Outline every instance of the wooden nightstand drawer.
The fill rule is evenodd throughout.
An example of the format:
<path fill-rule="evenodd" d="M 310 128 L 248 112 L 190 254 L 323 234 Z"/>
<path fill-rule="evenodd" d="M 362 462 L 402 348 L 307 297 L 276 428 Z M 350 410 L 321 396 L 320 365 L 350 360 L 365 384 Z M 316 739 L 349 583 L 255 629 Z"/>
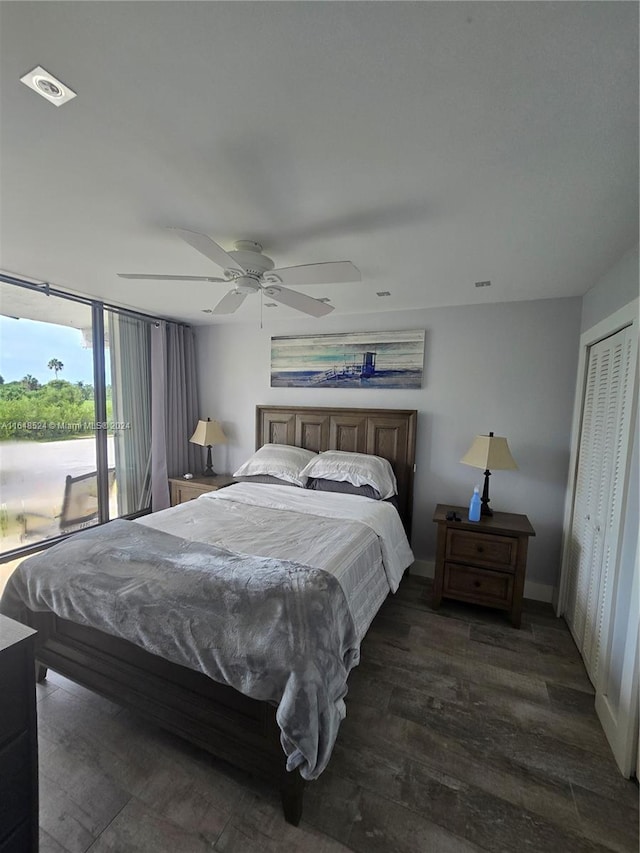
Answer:
<path fill-rule="evenodd" d="M 517 564 L 518 548 L 518 538 L 461 530 L 451 529 L 447 531 L 445 559 L 452 561 L 471 563 L 475 565 L 485 565 L 489 567 L 514 572 Z"/>
<path fill-rule="evenodd" d="M 214 475 L 209 477 L 196 477 L 186 480 L 183 478 L 169 478 L 171 506 L 175 506 L 193 500 L 199 497 L 203 494 L 223 488 L 236 482 L 232 476 L 228 475 Z"/>
<path fill-rule="evenodd" d="M 512 573 L 481 569 L 450 563 L 444 563 L 443 595 L 453 597 L 457 599 L 507 609 L 511 607 L 513 592 L 514 577 Z"/>
<path fill-rule="evenodd" d="M 172 481 L 171 486 L 171 501 L 172 505 L 176 505 L 190 501 L 199 497 L 203 494 L 212 490 L 205 487 L 190 486 L 187 480 L 184 484 L 182 483 L 175 485 Z"/>

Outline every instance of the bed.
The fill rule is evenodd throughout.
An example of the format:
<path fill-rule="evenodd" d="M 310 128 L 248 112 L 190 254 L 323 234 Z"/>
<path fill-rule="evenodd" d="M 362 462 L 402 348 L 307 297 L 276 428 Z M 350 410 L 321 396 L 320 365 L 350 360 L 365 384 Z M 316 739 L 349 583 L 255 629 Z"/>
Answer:
<path fill-rule="evenodd" d="M 282 706 L 278 722 L 273 697 L 257 700 L 234 688 L 233 677 L 224 684 L 197 670 L 174 654 L 169 657 L 145 650 L 138 643 L 42 609 L 35 610 L 22 605 L 19 620 L 37 629 L 37 679 L 44 679 L 48 667 L 137 712 L 222 759 L 253 774 L 273 781 L 280 786 L 284 816 L 295 825 L 301 818 L 305 778 L 314 778 L 329 758 L 332 742 L 305 775 L 305 761 L 287 741 L 282 723 Z M 397 480 L 397 506 L 404 528 L 410 532 L 415 448 L 416 412 L 410 410 L 307 408 L 258 406 L 256 410 L 256 449 L 268 444 L 291 445 L 313 451 L 334 450 L 373 454 L 390 461 Z M 206 495 L 189 504 L 146 517 L 140 526 L 120 521 L 96 530 L 94 538 L 125 524 L 131 529 L 150 528 L 162 547 L 162 537 L 183 536 L 190 525 L 194 550 L 202 549 L 208 514 L 213 508 L 229 521 L 227 536 L 232 536 L 232 517 L 240 502 L 257 503 L 252 496 L 261 491 L 260 499 L 271 502 L 258 513 L 282 512 L 282 518 L 292 516 L 292 501 L 306 504 L 310 519 L 332 514 L 325 496 L 306 494 L 304 502 L 298 494 L 307 490 L 265 486 L 231 486 L 225 494 Z M 397 577 L 382 591 L 359 568 L 360 574 L 372 600 L 354 615 L 351 634 L 347 631 L 342 645 L 352 657 L 347 669 L 356 662 L 359 643 L 386 594 L 397 585 Z M 342 515 L 342 506 L 376 502 L 336 495 L 333 499 L 338 509 L 332 515 Z M 256 548 L 255 560 L 269 559 L 268 543 Z M 69 555 L 81 540 L 76 536 L 67 543 Z M 352 525 L 358 528 L 357 512 Z M 307 558 L 314 560 L 310 546 Z"/>

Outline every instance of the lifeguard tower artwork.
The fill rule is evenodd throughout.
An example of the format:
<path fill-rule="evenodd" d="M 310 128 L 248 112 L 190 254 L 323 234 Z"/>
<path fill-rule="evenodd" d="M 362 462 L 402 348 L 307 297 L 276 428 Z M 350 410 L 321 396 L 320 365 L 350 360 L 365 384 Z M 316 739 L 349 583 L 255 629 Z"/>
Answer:
<path fill-rule="evenodd" d="M 409 331 L 345 333 L 324 335 L 280 336 L 271 338 L 271 387 L 312 387 L 351 388 L 355 387 L 420 388 L 422 384 L 425 334 L 423 329 Z"/>

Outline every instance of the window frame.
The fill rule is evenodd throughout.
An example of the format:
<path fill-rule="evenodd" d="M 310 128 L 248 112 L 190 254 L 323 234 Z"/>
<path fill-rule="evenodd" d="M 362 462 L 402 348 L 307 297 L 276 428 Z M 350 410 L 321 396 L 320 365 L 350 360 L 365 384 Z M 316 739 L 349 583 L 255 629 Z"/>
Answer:
<path fill-rule="evenodd" d="M 53 297 L 81 303 L 90 307 L 92 316 L 92 342 L 94 385 L 94 400 L 95 422 L 103 424 L 106 420 L 106 402 L 105 311 L 111 311 L 156 325 L 164 318 L 121 307 L 104 301 L 70 293 L 51 286 L 48 282 L 37 282 L 5 274 L 0 272 L 0 282 L 40 293 L 44 297 Z M 107 450 L 107 430 L 95 430 L 94 436 L 96 453 L 96 465 L 98 484 L 98 519 L 95 528 L 109 521 L 108 459 Z M 81 531 L 71 531 L 41 541 L 0 552 L 0 564 L 50 548 Z M 146 508 L 118 517 L 125 519 L 134 519 L 149 514 L 152 510 L 150 505 Z"/>

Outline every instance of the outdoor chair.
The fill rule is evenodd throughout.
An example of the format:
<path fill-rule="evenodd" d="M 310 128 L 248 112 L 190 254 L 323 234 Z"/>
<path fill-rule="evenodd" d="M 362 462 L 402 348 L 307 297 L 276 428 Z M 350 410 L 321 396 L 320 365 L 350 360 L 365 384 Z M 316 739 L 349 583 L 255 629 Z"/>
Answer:
<path fill-rule="evenodd" d="M 98 519 L 97 470 L 74 477 L 66 475 L 61 513 L 53 518 L 42 514 L 25 511 L 17 517 L 22 527 L 21 540 L 25 541 L 31 538 L 46 539 L 61 534 L 83 529 L 94 525 Z M 111 495 L 115 482 L 115 468 L 108 468 L 108 490 Z"/>

